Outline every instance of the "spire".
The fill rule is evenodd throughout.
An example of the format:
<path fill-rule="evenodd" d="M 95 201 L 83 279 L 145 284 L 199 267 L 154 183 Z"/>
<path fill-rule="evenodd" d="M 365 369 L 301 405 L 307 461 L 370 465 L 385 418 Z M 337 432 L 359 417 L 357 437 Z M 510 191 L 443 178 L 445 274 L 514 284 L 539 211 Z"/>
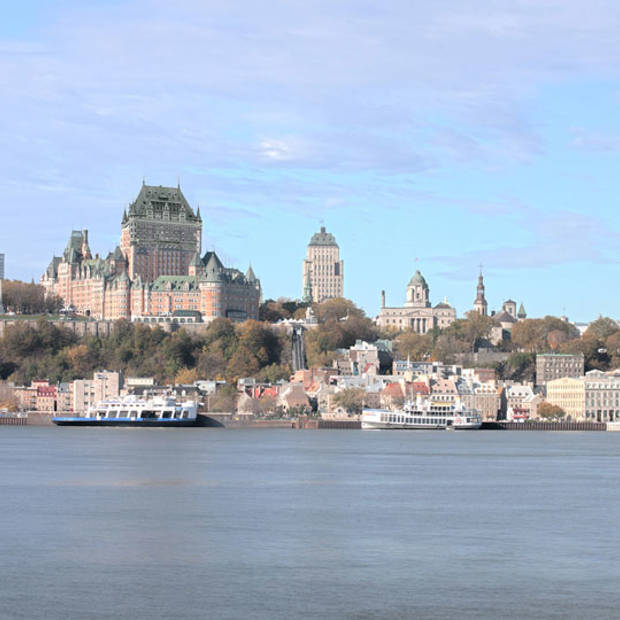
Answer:
<path fill-rule="evenodd" d="M 177 189 L 181 190 L 180 189 L 180 176 L 178 176 L 177 179 Z"/>
<path fill-rule="evenodd" d="M 485 288 L 483 280 L 482 265 L 480 265 L 480 272 L 478 278 L 477 293 L 476 298 L 474 302 L 474 311 L 475 311 L 484 316 L 487 316 L 488 306 L 485 296 Z"/>
<path fill-rule="evenodd" d="M 127 211 L 125 208 L 123 212 L 122 223 L 123 225 L 127 223 L 128 219 L 127 215 Z"/>
<path fill-rule="evenodd" d="M 200 209 L 199 205 L 198 205 L 196 213 L 196 218 L 201 221 Z"/>
<path fill-rule="evenodd" d="M 524 307 L 523 303 L 521 303 L 517 314 L 517 318 L 521 320 L 527 318 L 527 314 Z"/>
<path fill-rule="evenodd" d="M 245 275 L 247 281 L 251 283 L 255 283 L 257 279 L 253 270 L 250 263 L 248 270 Z"/>

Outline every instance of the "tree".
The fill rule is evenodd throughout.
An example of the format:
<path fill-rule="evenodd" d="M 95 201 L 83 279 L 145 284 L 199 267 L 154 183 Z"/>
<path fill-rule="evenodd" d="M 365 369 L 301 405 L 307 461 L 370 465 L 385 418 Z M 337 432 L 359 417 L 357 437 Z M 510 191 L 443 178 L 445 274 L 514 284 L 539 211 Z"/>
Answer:
<path fill-rule="evenodd" d="M 344 409 L 350 414 L 360 414 L 363 408 L 365 393 L 363 389 L 359 388 L 348 388 L 342 390 L 334 395 L 333 401 L 335 405 Z"/>
<path fill-rule="evenodd" d="M 600 317 L 589 325 L 584 334 L 584 336 L 592 336 L 601 342 L 605 341 L 610 336 L 620 330 L 617 323 L 613 319 L 606 317 Z"/>
<path fill-rule="evenodd" d="M 236 407 L 237 394 L 234 386 L 227 384 L 218 389 L 215 394 L 209 397 L 208 402 L 208 410 L 211 412 L 231 412 L 235 411 Z"/>
<path fill-rule="evenodd" d="M 517 352 L 510 355 L 506 361 L 494 365 L 499 378 L 503 380 L 509 380 L 523 382 L 532 382 L 535 380 L 536 364 L 536 355 L 532 353 Z"/>
<path fill-rule="evenodd" d="M 12 389 L 4 382 L 0 382 L 0 409 L 6 409 L 11 412 L 18 411 L 18 401 L 14 394 Z"/>
<path fill-rule="evenodd" d="M 360 318 L 364 317 L 365 313 L 350 300 L 343 298 L 333 298 L 313 306 L 314 313 L 320 322 L 324 322 L 330 320 L 338 320 L 347 317 L 356 316 Z"/>
<path fill-rule="evenodd" d="M 175 385 L 190 385 L 194 383 L 197 379 L 197 372 L 196 368 L 188 369 L 190 368 L 182 368 L 177 374 L 174 381 Z"/>
<path fill-rule="evenodd" d="M 263 394 L 259 400 L 259 410 L 262 416 L 275 413 L 277 408 L 277 400 L 272 396 L 267 394 Z"/>
<path fill-rule="evenodd" d="M 393 347 L 396 358 L 405 359 L 410 358 L 414 360 L 422 360 L 426 358 L 431 354 L 433 347 L 432 335 L 430 333 L 422 335 L 412 330 L 407 330 L 399 334 L 393 341 Z"/>
<path fill-rule="evenodd" d="M 547 419 L 553 418 L 551 419 L 563 418 L 565 415 L 565 411 L 558 406 L 545 401 L 539 404 L 537 410 L 538 416 Z"/>

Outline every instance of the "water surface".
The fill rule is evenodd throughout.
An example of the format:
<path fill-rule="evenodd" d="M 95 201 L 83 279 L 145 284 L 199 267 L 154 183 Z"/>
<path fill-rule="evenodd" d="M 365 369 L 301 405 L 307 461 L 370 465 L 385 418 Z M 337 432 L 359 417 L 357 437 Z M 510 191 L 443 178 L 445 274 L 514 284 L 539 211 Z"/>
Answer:
<path fill-rule="evenodd" d="M 620 433 L 391 432 L 192 429 L 129 429 L 0 427 L 0 618 L 54 619 L 320 618 L 620 618 L 620 484 Z"/>

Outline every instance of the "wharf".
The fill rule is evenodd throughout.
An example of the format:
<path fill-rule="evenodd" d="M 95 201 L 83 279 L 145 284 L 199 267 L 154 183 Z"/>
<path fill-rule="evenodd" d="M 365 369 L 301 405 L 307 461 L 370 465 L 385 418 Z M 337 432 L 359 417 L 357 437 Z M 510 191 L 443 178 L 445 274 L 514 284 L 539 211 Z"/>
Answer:
<path fill-rule="evenodd" d="M 607 431 L 607 423 L 589 422 L 521 422 L 491 421 L 482 423 L 481 430 L 497 430 L 520 431 Z"/>
<path fill-rule="evenodd" d="M 300 416 L 295 422 L 293 428 L 303 430 L 334 429 L 357 430 L 361 429 L 361 420 L 346 420 L 314 418 L 310 418 L 307 416 Z"/>
<path fill-rule="evenodd" d="M 23 426 L 27 424 L 27 418 L 24 416 L 0 416 L 0 425 L 9 426 L 7 425 L 14 426 Z"/>

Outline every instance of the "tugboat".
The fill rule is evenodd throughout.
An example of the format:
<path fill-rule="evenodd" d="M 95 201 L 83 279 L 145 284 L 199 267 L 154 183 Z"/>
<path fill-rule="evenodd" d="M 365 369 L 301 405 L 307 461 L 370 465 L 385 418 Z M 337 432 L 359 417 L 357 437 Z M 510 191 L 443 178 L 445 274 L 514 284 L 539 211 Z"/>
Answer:
<path fill-rule="evenodd" d="M 114 399 L 104 400 L 89 408 L 84 416 L 59 416 L 52 419 L 53 423 L 59 426 L 118 426 L 145 427 L 183 427 L 198 426 L 197 403 L 193 401 L 186 401 L 182 403 L 177 403 L 176 399 L 168 396 L 160 396 L 144 399 L 133 396 L 128 396 L 122 399 Z"/>

